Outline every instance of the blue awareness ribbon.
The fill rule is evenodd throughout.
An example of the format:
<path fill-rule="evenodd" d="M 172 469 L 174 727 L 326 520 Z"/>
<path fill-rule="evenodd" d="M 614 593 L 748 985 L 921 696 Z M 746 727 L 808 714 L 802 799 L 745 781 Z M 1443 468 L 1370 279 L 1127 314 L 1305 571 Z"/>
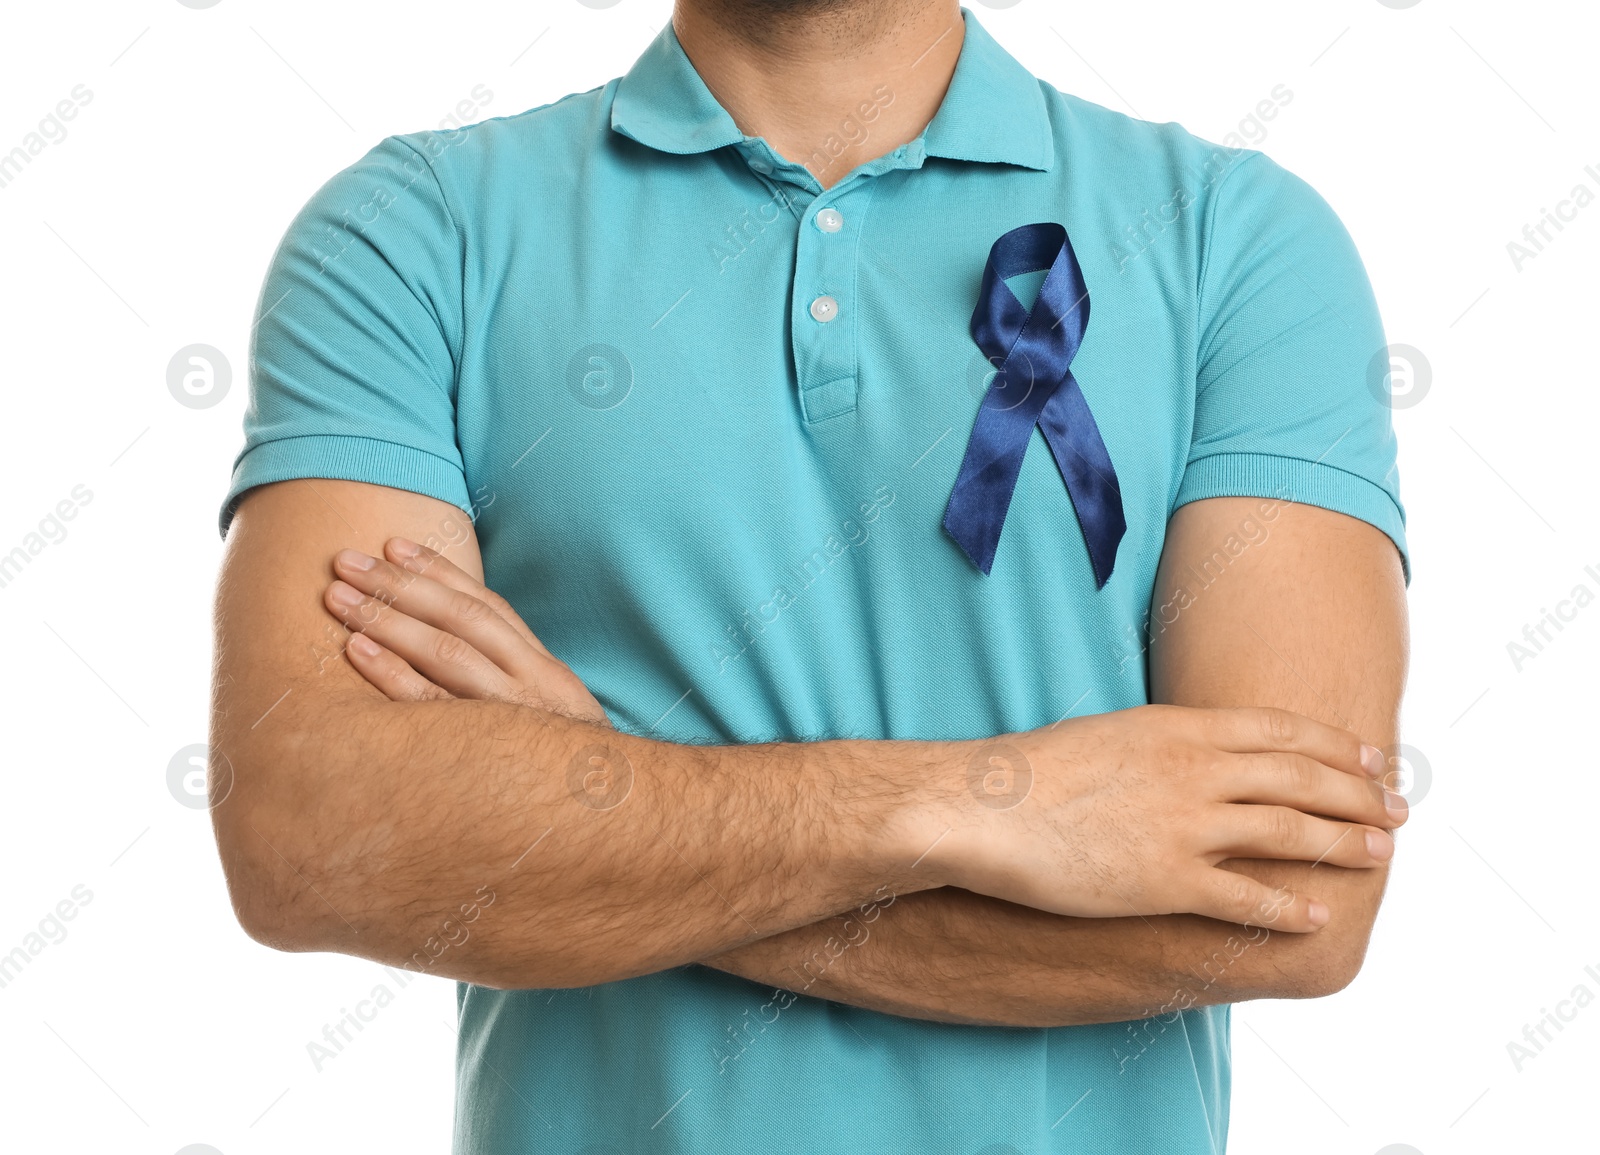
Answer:
<path fill-rule="evenodd" d="M 997 371 L 981 402 L 942 524 L 978 569 L 989 574 L 1033 429 L 1039 427 L 1064 481 L 1086 543 L 1098 590 L 1108 582 L 1126 526 L 1120 488 L 1108 451 L 1070 366 L 1082 341 L 1089 317 L 1089 298 L 1083 275 L 1063 225 L 1048 222 L 1020 226 L 1005 233 L 991 247 L 970 329 L 972 337 Z M 1049 269 L 1030 311 L 1005 284 L 1008 277 Z"/>

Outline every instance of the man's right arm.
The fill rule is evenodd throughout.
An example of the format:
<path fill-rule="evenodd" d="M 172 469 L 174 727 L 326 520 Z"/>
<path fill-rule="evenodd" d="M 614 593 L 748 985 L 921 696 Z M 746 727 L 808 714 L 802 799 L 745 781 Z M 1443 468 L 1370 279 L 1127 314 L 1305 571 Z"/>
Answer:
<path fill-rule="evenodd" d="M 1310 903 L 1213 866 L 1231 855 L 1366 865 L 1364 830 L 1392 827 L 1354 736 L 1307 721 L 1295 746 L 1276 743 L 1266 713 L 1145 708 L 1006 737 L 1033 763 L 1033 787 L 1023 805 L 994 810 L 968 790 L 988 743 L 849 740 L 719 747 L 669 744 L 530 705 L 474 696 L 394 702 L 358 675 L 342 653 L 344 631 L 322 599 L 335 573 L 329 560 L 345 546 L 381 556 L 386 540 L 401 535 L 437 548 L 478 584 L 484 576 L 470 520 L 451 505 L 397 489 L 348 481 L 298 480 L 262 485 L 243 497 L 232 524 L 218 592 L 211 747 L 231 768 L 231 785 L 212 812 L 235 911 L 251 935 L 281 949 L 338 951 L 494 987 L 588 986 L 693 962 L 875 901 L 947 885 L 1070 916 L 1190 912 L 1243 923 L 1270 906 L 1277 930 L 1311 931 Z M 428 625 L 394 611 L 436 612 L 419 590 L 448 593 L 422 576 L 409 588 L 392 559 L 344 578 L 374 596 L 346 618 L 392 648 Z M 633 777 L 625 800 L 601 809 L 581 786 L 591 772 Z M 416 665 L 448 664 L 459 637 L 433 630 L 438 652 L 407 655 Z"/>
<path fill-rule="evenodd" d="M 321 605 L 331 557 L 341 546 L 375 549 L 396 533 L 437 547 L 464 569 L 482 576 L 470 520 L 453 506 L 399 489 L 333 480 L 295 480 L 259 487 L 242 500 L 231 526 L 217 599 L 211 747 L 231 765 L 232 787 L 212 812 L 236 914 L 252 937 L 285 950 L 329 950 L 428 969 L 491 986 L 582 986 L 687 963 L 739 943 L 816 921 L 869 900 L 882 884 L 913 891 L 937 884 L 912 873 L 899 817 L 909 806 L 904 769 L 927 751 L 911 743 L 839 742 L 728 748 L 677 745 L 619 733 L 601 724 L 497 701 L 391 702 L 354 671 L 342 653 L 346 631 Z M 619 789 L 632 773 L 625 803 L 598 809 L 580 785 L 589 773 L 613 774 Z"/>

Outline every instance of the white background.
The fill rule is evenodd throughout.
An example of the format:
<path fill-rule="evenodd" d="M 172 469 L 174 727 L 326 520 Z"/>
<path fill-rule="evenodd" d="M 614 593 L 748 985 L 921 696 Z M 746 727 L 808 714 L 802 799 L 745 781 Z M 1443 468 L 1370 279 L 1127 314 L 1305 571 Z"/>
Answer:
<path fill-rule="evenodd" d="M 78 83 L 94 94 L 56 142 L 0 191 L 4 361 L 0 554 L 11 549 L 80 484 L 93 494 L 67 529 L 0 592 L 6 655 L 4 791 L 0 803 L 0 955 L 19 945 L 63 899 L 76 915 L 0 992 L 0 1149 L 170 1154 L 198 1142 L 224 1153 L 447 1150 L 452 1098 L 453 985 L 419 978 L 318 1073 L 306 1045 L 386 977 L 376 965 L 343 957 L 278 955 L 249 941 L 232 920 L 205 810 L 184 806 L 168 788 L 168 761 L 206 736 L 212 588 L 221 551 L 215 519 L 241 435 L 247 333 L 265 265 L 290 218 L 316 187 L 387 134 L 433 127 L 480 83 L 494 94 L 479 116 L 508 114 L 620 76 L 668 17 L 668 3 L 625 0 L 603 11 L 568 0 L 466 4 L 226 0 L 198 12 L 171 0 L 8 6 L 0 47 L 0 154 L 11 149 Z M 1403 733 L 1432 769 L 1413 811 L 1364 973 L 1348 991 L 1320 1003 L 1248 1003 L 1236 1009 L 1232 1151 L 1373 1153 L 1402 1142 L 1423 1153 L 1594 1149 L 1592 1101 L 1600 1068 L 1600 1003 L 1586 1008 L 1518 1071 L 1506 1046 L 1581 983 L 1600 997 L 1600 939 L 1593 897 L 1598 606 L 1586 608 L 1518 671 L 1506 646 L 1581 583 L 1600 594 L 1600 534 L 1596 522 L 1596 283 L 1600 204 L 1586 208 L 1519 270 L 1506 246 L 1581 183 L 1600 193 L 1596 12 L 1589 4 L 1420 3 L 1399 11 L 1373 0 L 1305 5 L 1228 1 L 973 4 L 985 27 L 1037 74 L 1085 98 L 1220 140 L 1280 83 L 1294 93 L 1259 146 L 1322 191 L 1354 234 L 1376 286 L 1391 341 L 1416 346 L 1432 368 L 1429 392 L 1395 413 L 1413 558 L 1413 660 Z M 233 366 L 232 389 L 211 409 L 180 406 L 166 387 L 168 361 L 192 342 L 216 346 Z"/>

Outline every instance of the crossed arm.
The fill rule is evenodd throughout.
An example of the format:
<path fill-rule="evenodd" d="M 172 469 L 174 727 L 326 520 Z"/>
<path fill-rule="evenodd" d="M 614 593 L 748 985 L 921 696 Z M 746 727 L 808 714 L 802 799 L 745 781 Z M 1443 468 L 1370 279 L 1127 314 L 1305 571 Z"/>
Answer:
<path fill-rule="evenodd" d="M 1362 870 L 1308 861 L 1231 859 L 1225 867 L 1273 885 L 1318 896 L 1332 912 L 1327 927 L 1311 935 L 1275 933 L 1268 927 L 1245 928 L 1190 914 L 1091 919 L 1067 918 L 949 888 L 922 892 L 753 943 L 707 960 L 708 965 L 766 984 L 890 1013 L 953 1022 L 1044 1027 L 1125 1020 L 1177 1009 L 1265 997 L 1317 997 L 1345 987 L 1359 970 L 1386 881 L 1387 863 Z M 1152 701 L 1192 707 L 1276 706 L 1330 722 L 1385 748 L 1396 740 L 1408 651 L 1403 577 L 1395 548 L 1381 532 L 1366 523 L 1311 506 L 1215 498 L 1180 507 L 1171 522 L 1156 587 L 1150 655 Z M 1199 572 L 1248 517 L 1265 532 L 1202 591 Z"/>
<path fill-rule="evenodd" d="M 213 812 L 235 908 L 253 936 L 286 949 L 334 949 L 495 986 L 580 986 L 698 961 L 758 982 L 887 1012 L 952 1022 L 1036 1026 L 1116 1021 L 1207 1003 L 1326 994 L 1345 985 L 1358 970 L 1387 874 L 1383 811 L 1355 815 L 1356 802 L 1317 803 L 1303 755 L 1288 776 L 1306 778 L 1300 810 L 1350 820 L 1281 831 L 1272 857 L 1214 856 L 1227 870 L 1262 882 L 1231 922 L 1180 911 L 1153 884 L 1119 905 L 1052 913 L 1037 878 L 1071 881 L 1068 868 L 1035 859 L 969 879 L 937 860 L 913 864 L 931 829 L 912 785 L 966 762 L 967 748 L 937 743 L 784 743 L 736 754 L 764 760 L 759 780 L 741 771 L 731 750 L 671 747 L 611 732 L 575 677 L 517 621 L 524 673 L 515 686 L 494 684 L 493 670 L 514 660 L 490 652 L 475 683 L 463 646 L 426 643 L 440 683 L 373 680 L 404 642 L 391 632 L 379 659 L 361 656 L 333 615 L 362 624 L 329 595 L 329 558 L 343 545 L 377 554 L 397 534 L 438 547 L 471 583 L 483 577 L 470 526 L 459 512 L 426 498 L 356 482 L 308 481 L 262 486 L 240 505 L 219 590 L 212 744 L 233 762 L 234 790 Z M 1372 526 L 1316 508 L 1278 502 L 1269 520 L 1254 499 L 1212 499 L 1183 507 L 1170 525 L 1155 603 L 1181 607 L 1151 642 L 1152 699 L 1182 707 L 1276 706 L 1327 724 L 1278 719 L 1273 750 L 1315 750 L 1334 726 L 1380 747 L 1393 742 L 1406 662 L 1403 584 L 1394 547 Z M 576 753 L 636 776 L 627 805 L 603 812 L 575 807 L 568 783 Z M 1266 529 L 1202 591 L 1186 567 L 1221 547 L 1249 515 Z M 945 845 L 1035 838 L 1036 830 L 963 826 Z M 1327 907 L 1324 927 L 1308 917 L 1311 897 Z M 1149 746 L 1151 758 L 1178 766 L 1167 746 Z M 1037 745 L 1043 771 L 1057 746 Z M 1105 727 L 1074 732 L 1103 743 Z M 1167 727 L 1171 714 L 1140 715 Z"/>

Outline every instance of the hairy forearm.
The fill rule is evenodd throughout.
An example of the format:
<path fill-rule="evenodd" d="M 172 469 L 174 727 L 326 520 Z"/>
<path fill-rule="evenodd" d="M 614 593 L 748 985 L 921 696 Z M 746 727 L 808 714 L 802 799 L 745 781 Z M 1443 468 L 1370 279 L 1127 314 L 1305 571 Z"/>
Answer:
<path fill-rule="evenodd" d="M 1312 936 L 1272 931 L 1270 924 L 1245 927 L 1193 915 L 1085 919 L 1060 916 L 951 888 L 879 897 L 855 910 L 705 959 L 705 965 L 773 987 L 895 1015 L 957 1024 L 1044 1027 L 1127 1021 L 1181 1009 L 1267 997 L 1315 997 L 1340 989 L 1359 968 L 1382 885 L 1370 872 L 1273 860 L 1232 860 L 1227 868 L 1288 889 L 1314 890 L 1332 910 L 1330 926 Z"/>
<path fill-rule="evenodd" d="M 516 700 L 467 694 L 389 698 L 358 672 L 349 645 L 352 627 L 366 637 L 388 607 L 431 579 L 396 573 L 391 585 L 355 606 L 329 598 L 340 550 L 407 535 L 481 582 L 481 560 L 470 520 L 455 506 L 404 490 L 331 479 L 303 479 L 257 486 L 240 502 L 217 586 L 210 740 L 215 831 L 236 913 L 251 936 L 284 949 L 338 951 L 492 986 L 579 986 L 650 973 L 823 918 L 860 901 L 886 882 L 910 891 L 937 883 L 906 871 L 925 844 L 906 827 L 927 811 L 916 785 L 936 779 L 943 747 L 909 743 L 834 742 L 805 746 L 688 747 L 617 733 L 590 696 L 562 690 L 564 667 L 538 658 L 549 693 Z"/>
<path fill-rule="evenodd" d="M 219 693 L 212 743 L 230 758 L 237 779 L 232 793 L 214 812 L 219 838 L 240 918 L 257 937 L 291 949 L 334 950 L 493 986 L 579 986 L 653 972 L 817 920 L 862 902 L 883 885 L 911 891 L 930 884 L 906 869 L 915 855 L 899 853 L 897 819 L 911 794 L 903 784 L 931 771 L 939 748 L 920 744 L 851 742 L 735 747 L 682 746 L 636 737 L 562 715 L 491 701 L 390 702 L 365 691 L 320 689 L 312 683 L 298 686 L 253 730 L 243 723 L 260 712 L 257 695 L 226 687 Z"/>
<path fill-rule="evenodd" d="M 1081 919 L 1057 916 L 946 888 L 903 896 L 866 927 L 862 912 L 791 932 L 706 960 L 707 964 L 761 982 L 890 1013 L 949 1022 L 1049 1026 L 1128 1020 L 1175 1008 L 1268 997 L 1315 997 L 1343 988 L 1359 970 L 1387 880 L 1387 865 L 1357 869 L 1293 860 L 1232 859 L 1221 865 L 1275 887 L 1314 895 L 1329 907 L 1331 921 L 1313 934 L 1271 933 L 1189 915 Z M 1232 499 L 1189 506 L 1173 520 L 1155 605 L 1184 609 L 1152 639 L 1152 699 L 1195 708 L 1272 703 L 1341 725 L 1380 747 L 1396 741 L 1406 662 L 1404 594 L 1397 557 L 1386 538 L 1353 520 L 1303 506 L 1279 505 L 1270 516 L 1275 536 L 1263 539 L 1202 597 L 1178 596 L 1194 571 L 1183 563 L 1205 558 L 1257 507 Z M 829 959 L 828 941 L 847 942 L 870 930 L 864 944 L 849 946 L 823 970 L 802 966 L 819 949 Z"/>

